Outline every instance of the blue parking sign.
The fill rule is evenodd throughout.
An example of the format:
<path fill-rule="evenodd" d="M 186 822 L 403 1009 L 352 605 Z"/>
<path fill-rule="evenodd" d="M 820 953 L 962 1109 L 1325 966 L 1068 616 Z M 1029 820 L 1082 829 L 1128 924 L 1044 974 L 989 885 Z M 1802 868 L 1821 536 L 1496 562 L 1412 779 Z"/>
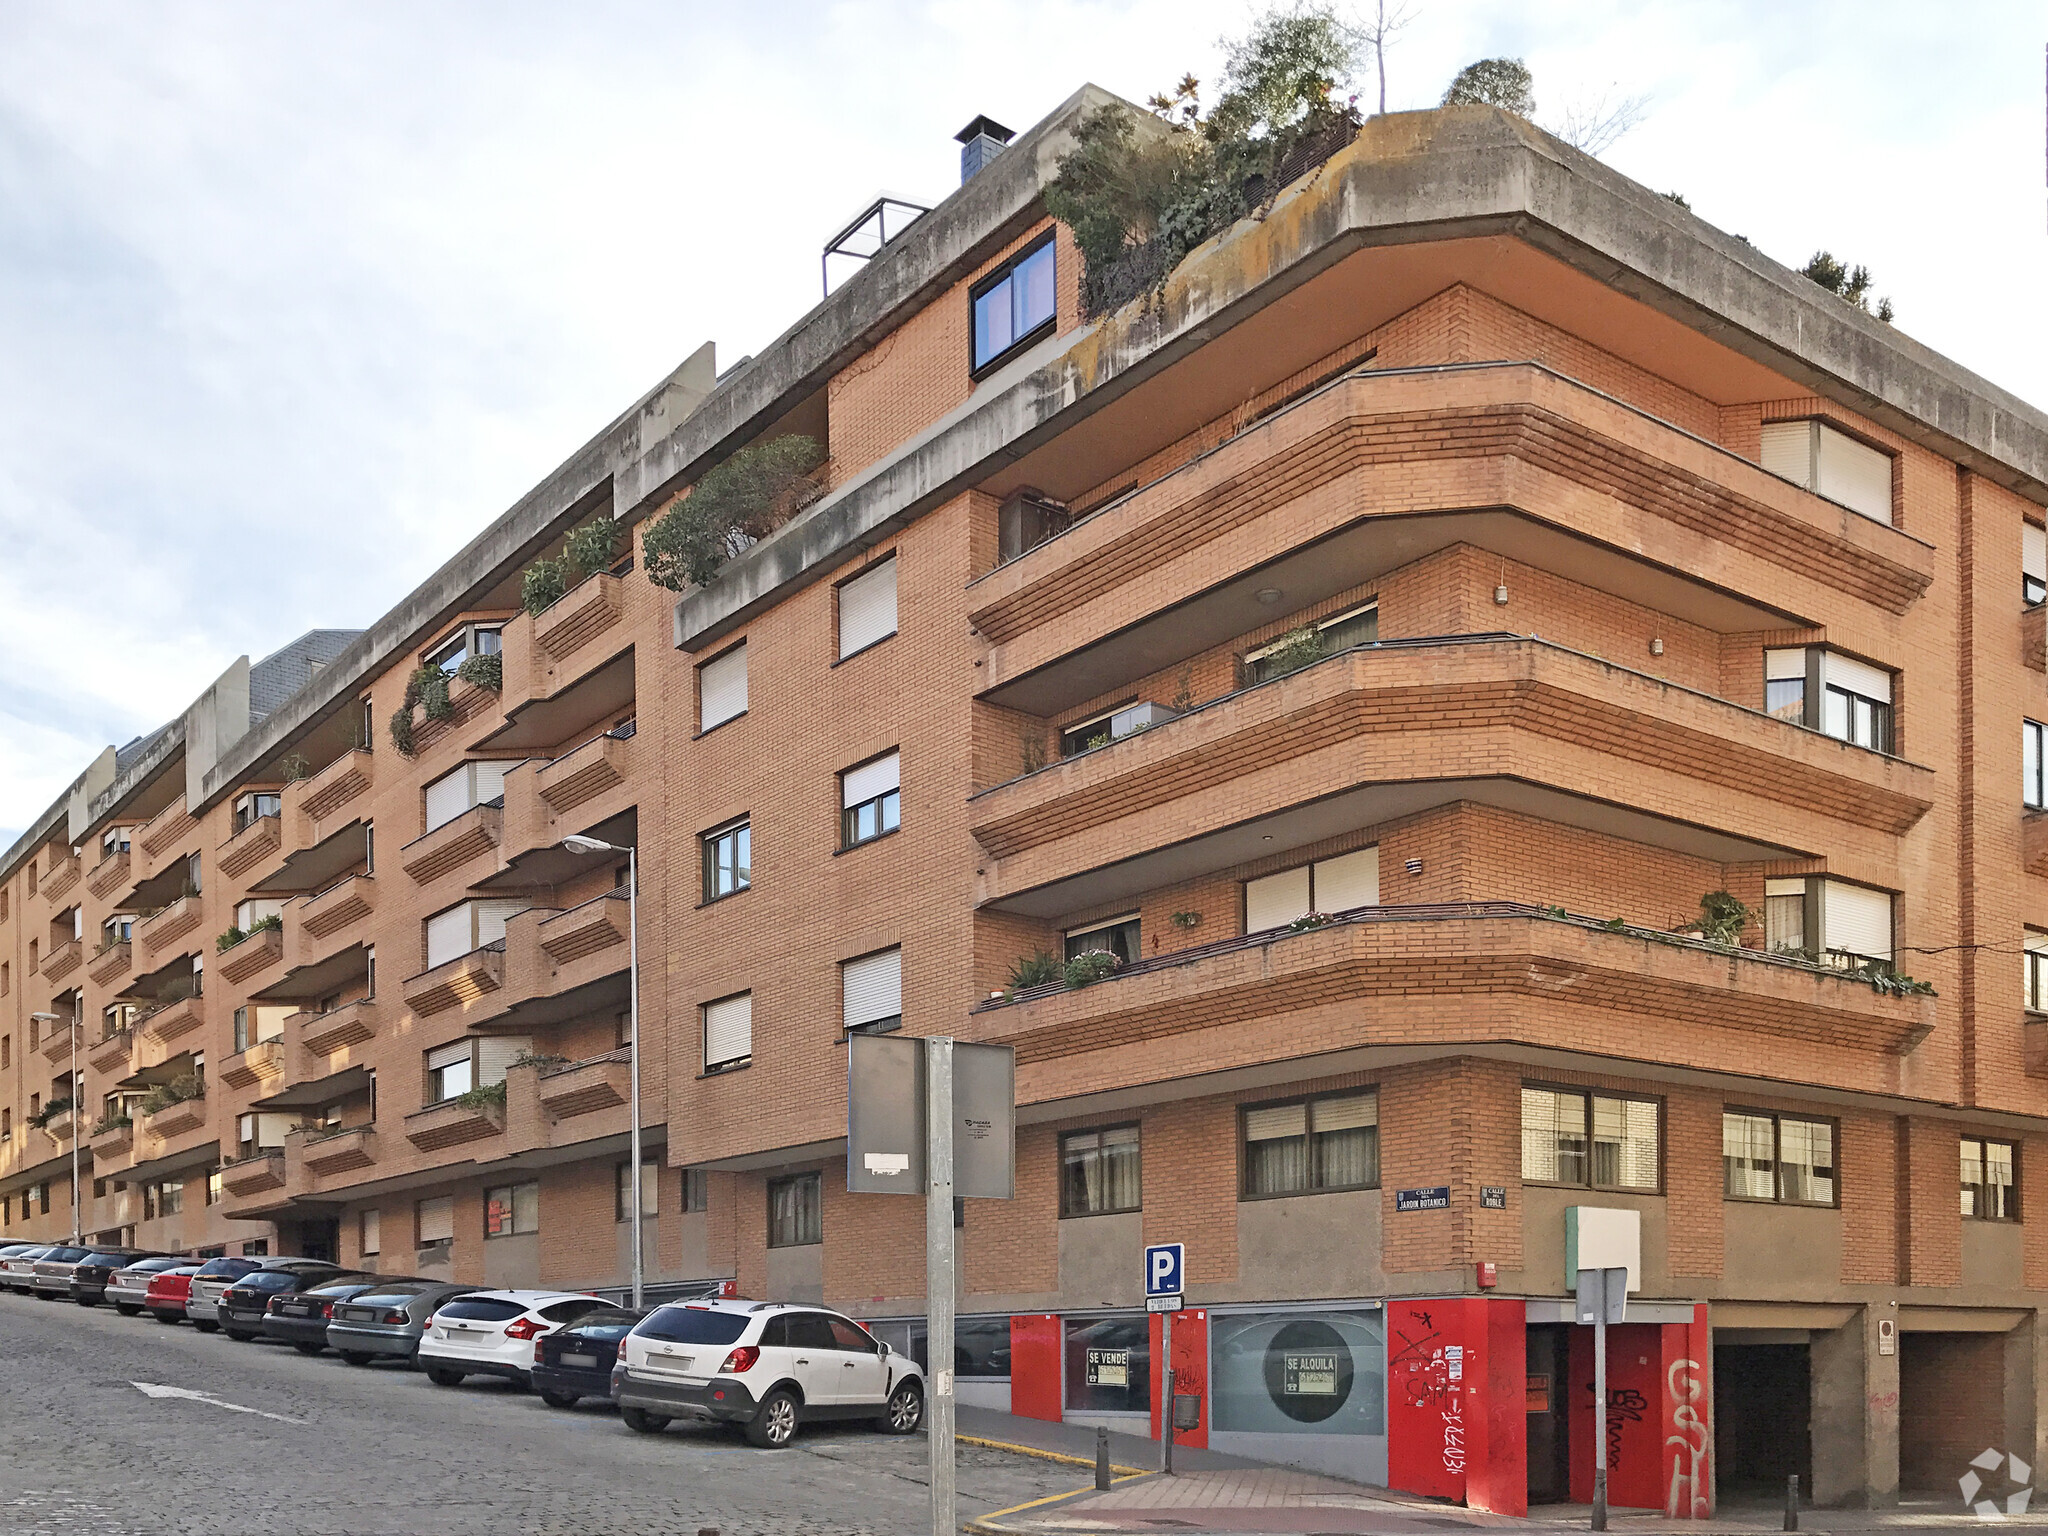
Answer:
<path fill-rule="evenodd" d="M 1184 1245 L 1179 1243 L 1149 1245 L 1144 1251 L 1145 1293 L 1148 1299 L 1158 1297 L 1175 1297 L 1183 1294 Z"/>

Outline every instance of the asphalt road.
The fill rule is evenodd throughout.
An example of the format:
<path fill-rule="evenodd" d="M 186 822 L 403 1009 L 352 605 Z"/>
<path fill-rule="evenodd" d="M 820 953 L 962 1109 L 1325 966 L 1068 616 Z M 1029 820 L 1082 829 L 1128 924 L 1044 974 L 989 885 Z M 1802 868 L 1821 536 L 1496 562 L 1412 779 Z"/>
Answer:
<path fill-rule="evenodd" d="M 926 1440 L 892 1438 L 855 1425 L 808 1426 L 790 1451 L 756 1451 L 724 1431 L 673 1426 L 659 1437 L 628 1432 L 608 1403 L 556 1411 L 508 1385 L 476 1379 L 450 1390 L 393 1365 L 351 1369 L 330 1354 L 310 1359 L 280 1345 L 239 1344 L 190 1328 L 0 1292 L 0 1532 L 8 1536 L 262 1536 L 638 1536 L 689 1536 L 713 1526 L 725 1536 L 838 1536 L 838 1532 L 904 1536 L 929 1531 Z M 1088 1479 L 1078 1468 L 963 1446 L 958 1475 L 962 1519 L 1074 1488 Z M 200 1391 L 251 1413 L 188 1398 L 147 1396 L 135 1382 Z"/>

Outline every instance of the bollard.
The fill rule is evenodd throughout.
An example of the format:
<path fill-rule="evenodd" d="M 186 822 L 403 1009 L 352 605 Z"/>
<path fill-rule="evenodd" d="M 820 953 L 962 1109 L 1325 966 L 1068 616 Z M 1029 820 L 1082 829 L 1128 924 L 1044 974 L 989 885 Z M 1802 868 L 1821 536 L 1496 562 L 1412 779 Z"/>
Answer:
<path fill-rule="evenodd" d="M 1111 1468 L 1108 1432 L 1106 1427 L 1098 1425 L 1096 1429 L 1095 1486 L 1096 1490 L 1108 1490 L 1111 1485 Z"/>
<path fill-rule="evenodd" d="M 1790 1532 L 1799 1530 L 1799 1475 L 1788 1475 L 1783 1522 L 1783 1530 Z"/>

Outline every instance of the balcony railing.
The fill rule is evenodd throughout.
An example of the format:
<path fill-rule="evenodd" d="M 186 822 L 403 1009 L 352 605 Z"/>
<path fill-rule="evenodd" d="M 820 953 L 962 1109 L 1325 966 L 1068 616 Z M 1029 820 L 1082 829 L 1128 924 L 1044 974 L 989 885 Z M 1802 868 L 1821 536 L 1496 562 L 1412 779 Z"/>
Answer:
<path fill-rule="evenodd" d="M 238 1089 L 248 1089 L 262 1082 L 276 1081 L 285 1072 L 285 1056 L 282 1041 L 273 1039 L 258 1042 L 227 1058 L 221 1065 L 220 1078 L 226 1085 Z"/>
<path fill-rule="evenodd" d="M 501 1134 L 505 1126 L 505 1108 L 502 1103 L 470 1102 L 458 1099 L 427 1107 L 405 1117 L 405 1131 L 408 1139 L 420 1152 L 434 1151 Z"/>
<path fill-rule="evenodd" d="M 540 767 L 535 784 L 540 798 L 557 814 L 583 804 L 624 781 L 632 769 L 633 737 L 607 731 Z"/>
<path fill-rule="evenodd" d="M 87 972 L 94 985 L 102 987 L 110 986 L 124 977 L 133 969 L 133 947 L 131 939 L 120 939 L 103 947 L 92 956 L 87 966 Z"/>
<path fill-rule="evenodd" d="M 560 1120 L 619 1106 L 628 1102 L 630 1086 L 630 1048 L 622 1048 L 607 1054 L 543 1072 L 539 1081 L 539 1102 L 551 1119 Z"/>
<path fill-rule="evenodd" d="M 284 1188 L 286 1180 L 285 1157 L 283 1149 L 266 1149 L 223 1165 L 220 1171 L 223 1186 L 231 1196 L 242 1198 Z"/>
<path fill-rule="evenodd" d="M 43 874 L 37 888 L 38 894 L 47 900 L 55 902 L 68 895 L 77 884 L 82 874 L 82 860 L 74 855 L 54 863 Z"/>
<path fill-rule="evenodd" d="M 623 612 L 622 582 L 608 573 L 600 573 L 580 583 L 533 620 L 533 639 L 536 647 L 557 664 L 617 623 Z"/>
<path fill-rule="evenodd" d="M 253 819 L 216 851 L 216 864 L 224 875 L 238 880 L 259 866 L 265 859 L 277 856 L 282 846 L 281 815 L 271 814 Z"/>
<path fill-rule="evenodd" d="M 501 840 L 502 806 L 494 803 L 479 804 L 408 843 L 399 852 L 399 864 L 416 884 L 425 884 L 493 851 Z"/>
<path fill-rule="evenodd" d="M 194 930 L 199 925 L 202 915 L 202 897 L 196 893 L 188 893 L 155 912 L 142 917 L 135 926 L 133 934 L 152 955 L 160 956 L 168 947 Z"/>
<path fill-rule="evenodd" d="M 500 940 L 407 978 L 401 985 L 407 1003 L 417 1015 L 427 1016 L 457 1006 L 467 1006 L 502 988 L 504 976 L 504 940 Z"/>
<path fill-rule="evenodd" d="M 377 1161 L 376 1131 L 373 1123 L 304 1134 L 298 1145 L 299 1159 L 309 1172 L 323 1178 L 371 1166 Z"/>
<path fill-rule="evenodd" d="M 295 801 L 301 813 L 314 823 L 327 819 L 368 790 L 374 782 L 374 757 L 369 750 L 355 749 L 344 753 L 317 773 L 293 786 L 286 786 L 285 797 Z"/>
<path fill-rule="evenodd" d="M 354 874 L 302 899 L 297 908 L 296 928 L 309 937 L 323 939 L 367 917 L 374 908 L 376 886 L 373 878 L 365 874 Z"/>
<path fill-rule="evenodd" d="M 82 1050 L 83 1046 L 83 1025 L 73 1020 L 68 1025 L 62 1022 L 51 1026 L 40 1047 L 42 1055 L 52 1064 L 59 1064 L 70 1059 L 75 1045 Z"/>
<path fill-rule="evenodd" d="M 630 904 L 625 891 L 614 891 L 585 902 L 576 907 L 544 917 L 537 923 L 540 948 L 554 963 L 563 964 L 627 942 Z"/>
<path fill-rule="evenodd" d="M 101 859 L 88 876 L 86 882 L 88 890 L 96 899 L 104 901 L 112 897 L 128 883 L 131 865 L 130 849 L 122 848 L 117 852 Z"/>
<path fill-rule="evenodd" d="M 101 1075 L 116 1074 L 125 1075 L 131 1057 L 134 1038 L 133 1029 L 121 1029 L 104 1035 L 87 1048 L 86 1057 L 93 1071 Z"/>
<path fill-rule="evenodd" d="M 195 1097 L 178 1101 L 154 1113 L 138 1117 L 137 1123 L 146 1134 L 160 1141 L 168 1140 L 205 1126 L 208 1118 L 208 1100 L 204 1093 Z"/>
<path fill-rule="evenodd" d="M 226 950 L 218 953 L 213 969 L 229 983 L 239 985 L 280 959 L 284 949 L 284 934 L 281 926 L 272 926 L 249 933 Z"/>
<path fill-rule="evenodd" d="M 292 1015 L 287 1019 L 288 1031 L 295 1028 L 301 1045 L 315 1054 L 324 1055 L 368 1041 L 375 1036 L 379 1006 L 374 998 L 361 998 L 325 1012 L 303 1012 Z"/>
<path fill-rule="evenodd" d="M 137 1026 L 151 1039 L 168 1042 L 199 1028 L 205 1021 L 204 996 L 195 994 L 162 1002 L 137 1017 Z"/>
<path fill-rule="evenodd" d="M 43 955 L 38 973 L 52 983 L 63 980 L 77 970 L 83 962 L 84 954 L 82 943 L 75 938 L 51 948 Z"/>

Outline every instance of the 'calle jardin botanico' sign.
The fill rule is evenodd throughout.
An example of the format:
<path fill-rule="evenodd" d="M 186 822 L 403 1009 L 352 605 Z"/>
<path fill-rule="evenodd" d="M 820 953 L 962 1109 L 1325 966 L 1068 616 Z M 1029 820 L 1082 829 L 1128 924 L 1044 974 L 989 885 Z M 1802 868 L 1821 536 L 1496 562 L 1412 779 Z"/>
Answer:
<path fill-rule="evenodd" d="M 1450 1202 L 1449 1186 L 1396 1190 L 1396 1212 L 1404 1212 L 1448 1209 Z"/>

